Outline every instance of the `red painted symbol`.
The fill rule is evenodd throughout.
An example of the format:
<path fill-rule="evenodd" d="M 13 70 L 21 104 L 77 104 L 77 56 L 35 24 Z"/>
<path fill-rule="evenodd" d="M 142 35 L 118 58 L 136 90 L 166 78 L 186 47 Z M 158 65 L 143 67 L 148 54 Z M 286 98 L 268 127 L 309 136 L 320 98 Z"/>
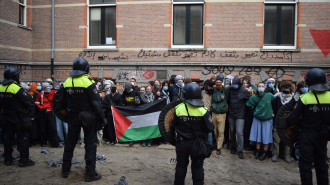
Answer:
<path fill-rule="evenodd" d="M 144 78 L 148 80 L 149 79 L 153 78 L 154 76 L 154 72 L 152 71 L 145 71 L 142 75 Z"/>
<path fill-rule="evenodd" d="M 328 57 L 327 56 L 330 52 L 330 30 L 320 30 L 310 29 L 310 32 L 316 45 L 317 45 L 324 55 L 324 57 Z"/>

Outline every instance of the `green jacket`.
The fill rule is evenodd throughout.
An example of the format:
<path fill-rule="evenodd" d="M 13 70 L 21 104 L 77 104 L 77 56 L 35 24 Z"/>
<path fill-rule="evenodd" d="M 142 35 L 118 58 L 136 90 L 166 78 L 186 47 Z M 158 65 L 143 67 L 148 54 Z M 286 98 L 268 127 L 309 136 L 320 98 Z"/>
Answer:
<path fill-rule="evenodd" d="M 218 90 L 219 89 L 214 88 L 213 90 L 212 103 L 211 107 L 211 111 L 217 114 L 221 113 L 222 114 L 227 112 L 228 110 L 228 95 L 231 89 L 231 87 L 225 88 L 226 87 L 222 87 L 222 88 Z"/>
<path fill-rule="evenodd" d="M 256 94 L 250 97 L 246 104 L 248 107 L 252 107 L 255 108 L 254 113 L 254 117 L 260 120 L 268 120 L 273 118 L 274 117 L 274 113 L 272 107 L 272 101 L 275 99 L 273 94 L 269 93 L 265 93 L 264 95 L 260 97 L 260 96 Z"/>

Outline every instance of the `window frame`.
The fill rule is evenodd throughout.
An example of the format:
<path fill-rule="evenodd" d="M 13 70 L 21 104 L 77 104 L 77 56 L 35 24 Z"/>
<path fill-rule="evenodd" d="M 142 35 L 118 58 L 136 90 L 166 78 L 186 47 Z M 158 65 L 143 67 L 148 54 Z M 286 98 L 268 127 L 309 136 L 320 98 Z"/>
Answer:
<path fill-rule="evenodd" d="M 204 49 L 205 41 L 205 1 L 197 2 L 190 1 L 184 2 L 174 2 L 174 0 L 172 0 L 172 16 L 171 33 L 171 48 L 174 49 Z M 203 5 L 203 9 L 202 30 L 203 31 L 202 36 L 203 43 L 200 45 L 174 45 L 174 10 L 174 6 L 177 5 L 197 5 L 195 4 L 199 5 Z"/>
<path fill-rule="evenodd" d="M 94 4 L 92 4 L 91 5 L 90 0 L 88 0 L 88 2 L 87 7 L 88 5 L 87 12 L 87 49 L 116 49 L 117 47 L 117 30 L 116 33 L 116 44 L 114 45 L 110 45 L 96 46 L 90 45 L 90 10 L 91 8 L 102 7 L 116 7 L 116 17 L 117 15 L 117 8 L 115 3 Z M 116 23 L 116 28 L 117 26 L 117 21 Z"/>
<path fill-rule="evenodd" d="M 263 49 L 271 49 L 288 50 L 297 49 L 297 31 L 298 23 L 297 25 L 298 11 L 298 0 L 294 0 L 290 1 L 286 0 L 264 0 L 264 7 L 263 26 Z M 265 34 L 265 17 L 266 15 L 265 10 L 266 12 L 265 7 L 268 4 L 280 4 L 284 5 L 287 4 L 294 5 L 295 9 L 295 13 L 294 28 L 294 42 L 293 46 L 277 45 L 266 45 L 264 44 Z"/>
<path fill-rule="evenodd" d="M 21 25 L 26 26 L 27 24 L 26 15 L 27 17 L 27 0 L 23 0 L 24 2 L 25 3 L 21 3 L 20 0 L 18 0 L 19 8 L 19 16 L 18 14 L 19 18 L 19 25 Z M 21 19 L 20 14 L 21 16 L 20 11 L 20 7 L 22 6 L 23 8 L 23 12 L 24 10 L 23 14 L 24 18 L 23 19 L 23 25 L 20 21 Z"/>

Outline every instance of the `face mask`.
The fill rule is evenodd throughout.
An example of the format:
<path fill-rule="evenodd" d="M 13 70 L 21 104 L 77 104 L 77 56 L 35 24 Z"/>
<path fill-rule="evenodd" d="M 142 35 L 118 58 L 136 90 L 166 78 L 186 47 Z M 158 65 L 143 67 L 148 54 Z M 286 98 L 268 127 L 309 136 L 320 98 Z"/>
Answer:
<path fill-rule="evenodd" d="M 301 88 L 301 92 L 304 94 L 308 92 L 308 88 L 306 86 L 305 88 Z"/>
<path fill-rule="evenodd" d="M 182 80 L 179 80 L 176 84 L 179 88 L 183 88 L 184 86 L 184 84 Z"/>
<path fill-rule="evenodd" d="M 164 91 L 167 91 L 168 89 L 167 85 L 166 87 L 165 85 L 163 88 Z"/>
<path fill-rule="evenodd" d="M 258 88 L 258 92 L 263 93 L 265 89 L 266 88 Z"/>
<path fill-rule="evenodd" d="M 49 93 L 51 92 L 51 86 L 49 86 L 45 88 L 44 92 Z"/>
<path fill-rule="evenodd" d="M 41 86 L 37 86 L 37 90 L 40 91 L 42 90 L 42 87 Z"/>
<path fill-rule="evenodd" d="M 159 89 L 160 85 L 159 87 L 159 84 L 155 84 L 155 88 L 158 89 Z"/>
<path fill-rule="evenodd" d="M 150 90 L 146 90 L 146 94 L 149 95 L 153 92 Z"/>
<path fill-rule="evenodd" d="M 132 86 L 136 85 L 134 83 L 134 82 L 131 82 Z"/>
<path fill-rule="evenodd" d="M 235 89 L 238 89 L 239 86 L 237 85 L 233 85 L 231 86 Z"/>
<path fill-rule="evenodd" d="M 286 99 L 290 98 L 291 96 L 291 94 L 283 94 L 283 98 Z"/>
<path fill-rule="evenodd" d="M 283 92 L 282 90 L 283 94 L 287 94 L 291 93 L 287 90 L 283 90 Z"/>
<path fill-rule="evenodd" d="M 105 85 L 104 89 L 106 90 L 106 91 L 110 89 L 110 84 L 106 84 L 108 85 Z"/>
<path fill-rule="evenodd" d="M 245 87 L 247 86 L 243 85 L 244 88 L 247 88 Z"/>
<path fill-rule="evenodd" d="M 132 87 L 125 87 L 125 91 L 128 92 L 130 92 L 131 88 Z"/>
<path fill-rule="evenodd" d="M 268 84 L 269 89 L 270 88 L 274 88 L 274 84 Z"/>
<path fill-rule="evenodd" d="M 29 90 L 29 86 L 26 84 L 23 86 L 24 90 Z"/>
<path fill-rule="evenodd" d="M 116 89 L 111 89 L 111 93 L 115 93 L 116 91 Z"/>

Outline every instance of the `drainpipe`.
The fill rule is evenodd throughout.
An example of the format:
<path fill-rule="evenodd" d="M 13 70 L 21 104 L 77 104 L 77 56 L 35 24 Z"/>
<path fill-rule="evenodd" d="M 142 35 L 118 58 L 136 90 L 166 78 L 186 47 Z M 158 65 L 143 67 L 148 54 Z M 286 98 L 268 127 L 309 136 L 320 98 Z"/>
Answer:
<path fill-rule="evenodd" d="M 51 53 L 51 78 L 54 83 L 54 16 L 55 18 L 54 2 L 56 0 L 52 0 L 52 34 L 51 32 L 52 36 L 52 40 Z"/>

